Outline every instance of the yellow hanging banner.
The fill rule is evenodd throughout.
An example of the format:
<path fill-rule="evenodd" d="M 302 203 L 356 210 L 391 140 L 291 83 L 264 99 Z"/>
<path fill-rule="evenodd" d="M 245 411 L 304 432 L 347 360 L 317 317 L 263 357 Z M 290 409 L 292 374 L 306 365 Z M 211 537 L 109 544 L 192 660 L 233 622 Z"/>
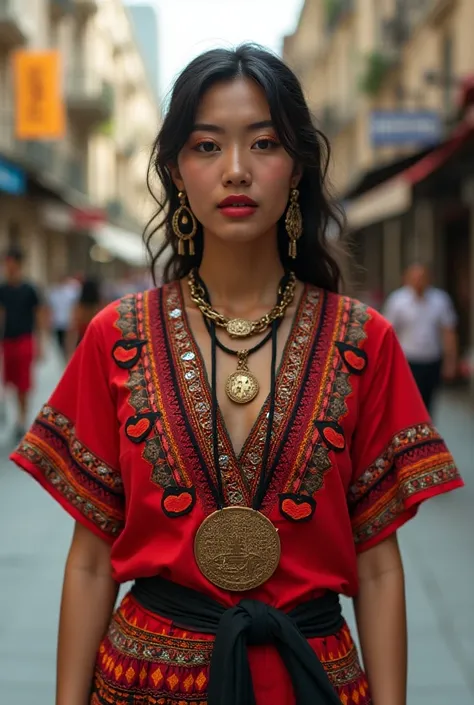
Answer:
<path fill-rule="evenodd" d="M 37 51 L 20 50 L 14 54 L 15 108 L 15 127 L 16 137 L 21 140 L 60 139 L 64 137 L 65 129 L 65 114 L 64 101 L 61 88 L 61 68 L 60 53 L 56 51 L 35 52 Z"/>

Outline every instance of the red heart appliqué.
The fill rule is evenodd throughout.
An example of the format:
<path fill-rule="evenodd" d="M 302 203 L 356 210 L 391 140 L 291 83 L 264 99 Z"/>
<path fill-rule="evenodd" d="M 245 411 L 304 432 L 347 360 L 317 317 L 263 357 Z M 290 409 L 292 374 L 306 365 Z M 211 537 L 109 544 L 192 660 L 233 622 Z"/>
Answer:
<path fill-rule="evenodd" d="M 362 356 L 355 353 L 349 350 L 345 352 L 344 357 L 348 365 L 357 371 L 361 371 L 365 368 L 366 364 L 366 360 Z"/>
<path fill-rule="evenodd" d="M 164 505 L 167 511 L 167 512 L 175 514 L 180 513 L 188 509 L 192 502 L 192 497 L 188 492 L 184 492 L 177 496 L 168 496 L 164 501 Z"/>
<path fill-rule="evenodd" d="M 132 369 L 138 361 L 140 357 L 142 349 L 146 343 L 146 340 L 130 339 L 124 339 L 116 342 L 112 350 L 112 356 L 116 364 L 123 369 Z"/>
<path fill-rule="evenodd" d="M 294 522 L 300 522 L 309 521 L 313 516 L 316 506 L 316 502 L 312 497 L 305 495 L 286 494 L 280 496 L 280 510 L 284 517 Z"/>
<path fill-rule="evenodd" d="M 282 508 L 286 514 L 292 517 L 296 521 L 304 519 L 309 517 L 312 513 L 312 509 L 310 505 L 306 502 L 298 504 L 292 499 L 285 499 L 282 504 Z"/>
<path fill-rule="evenodd" d="M 114 357 L 116 361 L 125 363 L 135 358 L 137 354 L 137 349 L 134 347 L 127 349 L 121 346 L 117 346 L 114 351 Z"/>
<path fill-rule="evenodd" d="M 194 505 L 196 496 L 194 487 L 188 488 L 167 488 L 163 496 L 162 503 L 163 512 L 169 517 L 174 518 L 182 516 L 189 513 L 192 509 Z"/>
<path fill-rule="evenodd" d="M 150 424 L 149 419 L 143 418 L 134 424 L 129 424 L 127 427 L 127 435 L 133 438 L 138 438 L 145 434 L 149 428 Z"/>
<path fill-rule="evenodd" d="M 323 429 L 323 435 L 327 442 L 336 449 L 344 450 L 345 446 L 345 440 L 343 435 L 331 427 L 327 427 Z"/>

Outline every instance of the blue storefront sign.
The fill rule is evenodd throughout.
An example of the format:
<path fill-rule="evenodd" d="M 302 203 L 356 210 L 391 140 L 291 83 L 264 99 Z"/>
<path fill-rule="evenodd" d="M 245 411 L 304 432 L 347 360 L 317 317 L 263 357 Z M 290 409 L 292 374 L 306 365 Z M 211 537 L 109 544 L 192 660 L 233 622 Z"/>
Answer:
<path fill-rule="evenodd" d="M 0 158 L 0 191 L 6 192 L 15 195 L 21 195 L 25 193 L 26 189 L 26 177 L 25 173 L 21 168 L 14 166 L 8 162 Z"/>
<path fill-rule="evenodd" d="M 371 145 L 378 147 L 403 146 L 416 146 L 421 147 L 436 144 L 442 137 L 442 124 L 439 114 L 433 111 L 375 111 L 371 113 L 370 130 Z"/>

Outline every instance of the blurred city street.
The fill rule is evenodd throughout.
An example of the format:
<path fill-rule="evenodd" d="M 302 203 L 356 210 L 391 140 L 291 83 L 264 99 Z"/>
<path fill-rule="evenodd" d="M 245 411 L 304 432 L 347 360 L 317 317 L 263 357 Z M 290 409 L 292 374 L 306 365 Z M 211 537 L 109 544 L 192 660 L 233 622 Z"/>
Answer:
<path fill-rule="evenodd" d="M 474 603 L 472 586 L 474 582 L 474 542 L 473 519 L 474 493 L 474 420 L 472 403 L 457 392 L 444 393 L 438 414 L 437 423 L 452 449 L 466 481 L 465 489 L 430 502 L 421 509 L 419 516 L 400 532 L 406 570 L 410 641 L 409 705 L 467 705 L 474 702 Z M 34 482 L 9 463 L 6 437 L 1 437 L 0 493 L 0 567 L 1 583 L 0 630 L 0 684 L 1 702 L 10 705 L 50 705 L 54 702 L 55 645 L 63 566 L 71 534 L 72 521 Z M 50 353 L 38 371 L 39 381 L 32 414 L 52 390 L 59 373 L 59 363 L 54 353 Z M 347 606 L 348 619 L 352 622 L 351 609 Z"/>
<path fill-rule="evenodd" d="M 253 376 L 245 361 L 267 341 L 275 361 L 277 327 L 286 315 L 284 290 L 276 314 L 261 318 L 270 332 L 250 349 L 228 349 L 212 332 L 246 312 L 247 299 L 263 305 L 264 277 L 249 275 L 254 264 L 276 263 L 277 232 L 280 265 L 301 281 L 336 290 L 332 262 L 342 267 L 344 283 L 338 289 L 381 312 L 392 323 L 427 408 L 442 378 L 450 381 L 436 400 L 433 421 L 448 443 L 467 486 L 421 506 L 419 516 L 398 531 L 406 573 L 409 649 L 408 705 L 474 705 L 474 0 L 288 0 L 276 9 L 273 0 L 0 0 L 0 375 L 17 391 L 18 408 L 0 383 L 0 705 L 54 705 L 56 642 L 64 567 L 74 521 L 29 477 L 8 461 L 14 438 L 25 433 L 25 408 L 31 422 L 59 380 L 65 361 L 103 306 L 127 294 L 197 272 L 208 301 L 191 296 L 204 345 L 212 345 L 212 406 L 198 392 L 185 423 L 207 406 L 209 436 L 203 436 L 206 451 L 219 433 L 217 355 L 234 353 L 242 389 Z M 121 395 L 128 410 L 120 430 L 131 441 L 148 444 L 138 456 L 127 455 L 134 482 L 143 459 L 152 463 L 165 516 L 172 516 L 165 502 L 181 495 L 196 496 L 190 482 L 184 488 L 174 475 L 187 475 L 188 455 L 179 470 L 159 431 L 147 440 L 167 398 L 159 371 L 156 391 L 141 304 L 135 316 L 125 303 L 114 326 L 124 339 L 110 344 L 107 362 L 131 371 Z M 117 533 L 121 516 L 120 478 L 114 476 L 117 463 L 95 446 L 118 448 L 102 405 L 98 406 L 103 426 L 89 419 L 90 399 L 81 388 L 67 427 L 63 418 L 58 425 L 75 431 L 97 473 L 110 478 L 112 522 L 103 499 L 103 480 L 71 482 L 64 491 Z M 340 321 L 349 329 L 335 341 L 347 368 L 325 365 L 334 374 L 334 405 L 328 392 L 327 418 L 312 416 L 321 433 L 311 448 L 316 472 L 325 474 L 315 446 L 340 435 L 343 416 L 373 444 L 354 394 L 354 426 L 343 398 L 354 391 L 348 377 L 363 373 L 371 352 L 365 346 L 365 318 L 356 307 Z M 373 466 L 376 473 L 363 473 L 362 516 L 375 496 L 374 521 L 361 517 L 369 531 L 377 531 L 397 502 L 385 503 L 385 458 L 408 458 L 410 465 L 418 446 L 402 446 L 400 428 L 411 445 L 413 430 L 400 422 L 386 437 L 393 440 Z M 279 386 L 271 385 L 268 418 L 268 444 L 257 424 L 248 439 L 250 476 L 238 478 L 250 498 L 250 477 L 283 456 L 284 446 L 271 456 Z M 169 310 L 180 352 L 169 356 L 171 373 L 163 376 L 179 381 L 171 362 L 186 362 L 185 383 L 198 390 L 191 347 L 185 348 L 187 293 L 178 308 Z M 141 544 L 125 556 L 149 561 L 147 540 L 142 540 L 142 526 L 164 545 L 162 534 L 138 512 L 127 511 L 127 527 Z M 201 674 L 187 676 L 193 655 L 180 668 L 184 691 L 173 690 L 179 702 L 201 702 L 209 686 Z M 343 705 L 366 703 L 365 683 L 354 688 L 354 668 L 345 668 L 345 653 L 329 654 L 343 662 Z M 254 47 L 212 54 L 217 73 L 211 75 L 209 59 L 188 64 L 200 54 L 217 47 L 231 50 L 249 41 L 275 52 L 295 75 Z M 309 340 L 309 316 L 288 342 L 289 380 L 295 380 L 299 340 Z M 229 227 L 232 219 L 279 212 L 258 233 Z M 36 372 L 36 389 L 28 401 L 29 374 L 36 342 L 50 341 Z M 230 452 L 213 444 L 217 490 Z M 310 505 L 302 472 L 289 503 Z M 267 239 L 274 259 L 248 248 L 256 237 Z M 154 487 L 129 492 L 125 481 L 127 509 L 135 496 L 151 510 L 146 495 Z M 141 702 L 157 702 L 137 669 Z M 245 242 L 245 266 L 240 277 L 234 244 Z M 235 111 L 219 90 L 240 87 Z M 103 346 L 85 354 L 80 369 L 89 371 Z M 410 404 L 385 400 L 402 421 Z M 271 206 L 287 173 L 287 201 Z M 344 600 L 344 612 L 356 636 L 355 618 L 350 600 Z M 225 285 L 221 297 L 206 272 L 216 271 Z M 334 533 L 353 549 L 349 524 Z M 98 484 L 99 510 L 87 485 Z M 396 379 L 396 365 L 387 368 L 388 387 Z M 165 321 L 165 293 L 155 320 Z M 79 436 L 81 420 L 87 437 L 92 427 L 93 443 Z M 381 618 L 372 601 L 369 624 Z M 245 290 L 262 279 L 262 294 Z M 100 700 L 115 705 L 117 689 Z M 104 399 L 93 386 L 93 406 Z M 124 414 L 120 394 L 113 413 Z M 340 517 L 335 504 L 327 512 L 331 519 Z M 339 229 L 334 209 L 345 218 Z M 405 390 L 404 380 L 396 383 L 396 391 Z M 233 277 L 239 291 L 230 295 Z M 228 472 L 229 493 L 235 478 Z"/>

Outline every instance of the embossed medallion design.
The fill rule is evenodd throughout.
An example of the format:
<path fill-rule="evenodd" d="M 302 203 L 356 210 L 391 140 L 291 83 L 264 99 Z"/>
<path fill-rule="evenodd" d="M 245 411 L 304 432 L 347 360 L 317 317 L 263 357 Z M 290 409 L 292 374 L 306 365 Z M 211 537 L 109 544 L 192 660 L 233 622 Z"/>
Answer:
<path fill-rule="evenodd" d="M 198 567 L 206 578 L 215 585 L 225 590 L 242 591 L 254 589 L 268 580 L 274 573 L 279 563 L 281 551 L 279 535 L 272 522 L 259 512 L 247 507 L 227 507 L 215 512 L 205 519 L 198 530 L 195 540 L 195 554 Z"/>

